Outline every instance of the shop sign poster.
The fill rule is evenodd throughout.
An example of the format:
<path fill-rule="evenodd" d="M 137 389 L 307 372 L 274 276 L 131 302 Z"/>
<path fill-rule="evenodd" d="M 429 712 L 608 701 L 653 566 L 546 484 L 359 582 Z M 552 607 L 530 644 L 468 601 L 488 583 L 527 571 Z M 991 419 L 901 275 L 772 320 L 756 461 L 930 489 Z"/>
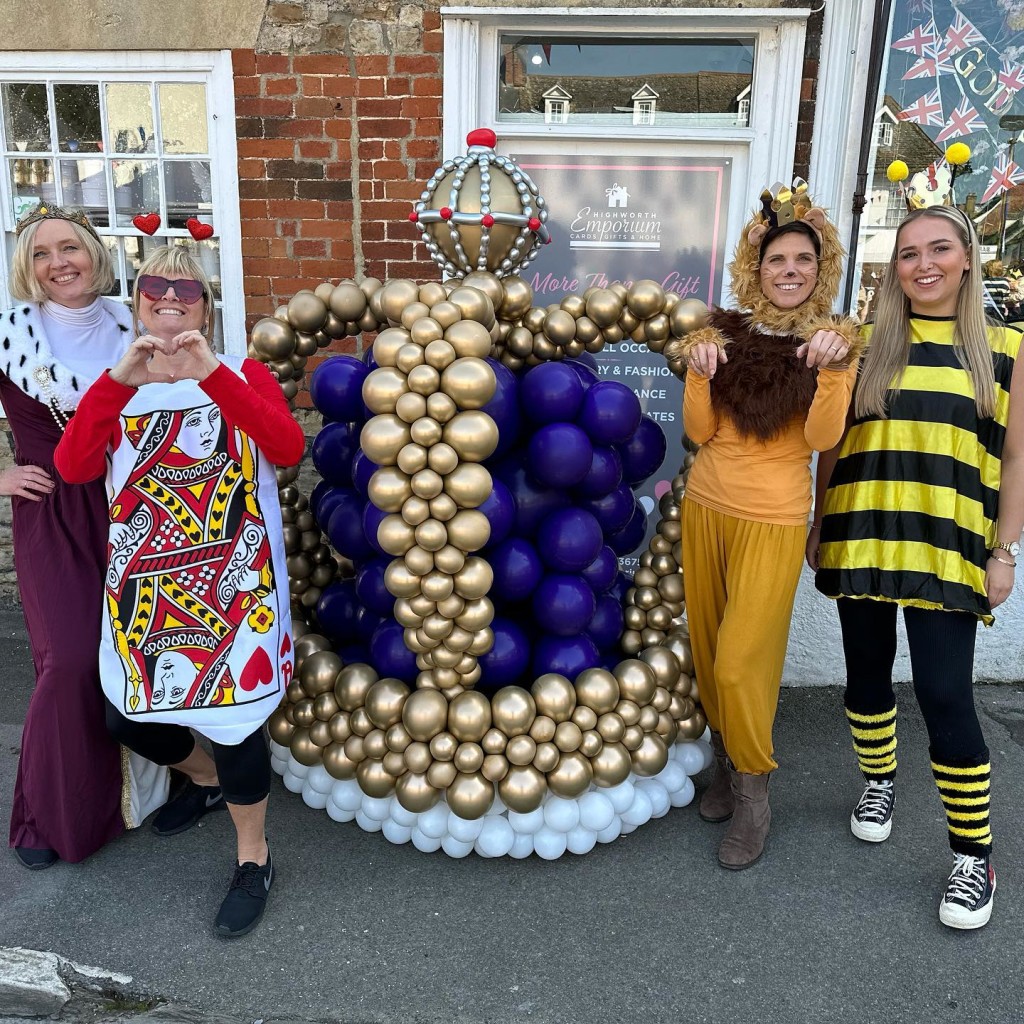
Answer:
<path fill-rule="evenodd" d="M 651 279 L 683 298 L 697 298 L 710 305 L 719 304 L 722 284 L 731 160 L 727 158 L 656 158 L 515 154 L 513 158 L 533 179 L 547 202 L 552 240 L 521 274 L 533 289 L 535 305 L 544 306 L 594 287 Z M 627 339 L 597 354 L 600 376 L 629 385 L 640 399 L 644 412 L 660 424 L 666 435 L 669 447 L 662 468 L 637 492 L 650 517 L 643 551 L 658 525 L 657 501 L 667 490 L 685 455 L 682 443 L 682 383 L 670 371 L 663 356 Z M 633 570 L 639 563 L 636 556 L 621 560 L 624 569 Z"/>

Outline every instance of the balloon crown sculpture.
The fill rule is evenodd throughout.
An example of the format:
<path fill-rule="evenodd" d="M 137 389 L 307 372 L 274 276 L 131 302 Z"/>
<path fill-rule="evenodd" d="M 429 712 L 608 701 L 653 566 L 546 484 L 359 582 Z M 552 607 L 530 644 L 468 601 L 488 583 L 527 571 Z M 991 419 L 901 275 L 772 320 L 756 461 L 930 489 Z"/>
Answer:
<path fill-rule="evenodd" d="M 947 147 L 943 160 L 936 161 L 923 170 L 911 175 L 908 165 L 902 160 L 894 160 L 887 166 L 887 178 L 893 183 L 899 185 L 908 211 L 939 205 L 955 205 L 954 189 L 956 176 L 969 161 L 971 154 L 970 146 L 962 142 L 956 142 Z"/>
<path fill-rule="evenodd" d="M 647 516 L 632 490 L 661 466 L 665 437 L 628 387 L 599 377 L 591 354 L 628 339 L 656 352 L 705 322 L 706 307 L 645 280 L 568 295 L 555 305 L 536 306 L 529 283 L 516 274 L 546 239 L 546 208 L 534 185 L 512 161 L 495 155 L 493 132 L 471 132 L 467 157 L 446 162 L 433 174 L 411 218 L 424 230 L 427 248 L 454 281 L 341 281 L 302 291 L 253 328 L 249 353 L 269 364 L 293 403 L 309 357 L 339 338 L 375 333 L 363 356 L 331 355 L 312 374 L 309 392 L 324 421 L 311 450 L 320 479 L 307 499 L 296 486 L 297 470 L 278 470 L 293 605 L 296 669 L 285 702 L 269 721 L 274 762 L 287 787 L 333 817 L 423 849 L 485 856 L 582 853 L 692 799 L 691 776 L 710 760 L 685 628 L 679 520 L 686 465 L 660 500 L 657 530 L 632 577 L 619 570 L 618 558 L 633 552 L 646 536 Z"/>

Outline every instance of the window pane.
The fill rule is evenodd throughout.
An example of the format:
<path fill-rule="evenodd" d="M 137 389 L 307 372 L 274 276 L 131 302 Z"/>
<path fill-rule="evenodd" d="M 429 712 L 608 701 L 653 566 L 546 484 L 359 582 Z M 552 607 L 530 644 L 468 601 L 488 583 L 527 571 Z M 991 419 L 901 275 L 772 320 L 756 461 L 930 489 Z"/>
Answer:
<path fill-rule="evenodd" d="M 164 152 L 171 154 L 205 154 L 208 150 L 206 97 L 205 86 L 201 84 L 160 84 L 159 89 L 159 99 Z"/>
<path fill-rule="evenodd" d="M 51 146 L 46 86 L 42 84 L 12 83 L 3 85 L 3 96 L 5 136 L 9 150 L 24 152 L 49 151 Z"/>
<path fill-rule="evenodd" d="M 86 213 L 95 227 L 109 227 L 109 218 L 107 189 L 102 159 L 86 159 L 84 160 L 63 160 L 59 161 L 64 205 L 81 207 Z"/>
<path fill-rule="evenodd" d="M 87 84 L 58 84 L 53 87 L 59 149 L 66 152 L 101 152 L 103 148 L 99 102 L 99 89 L 97 85 Z"/>
<path fill-rule="evenodd" d="M 139 214 L 160 213 L 159 174 L 156 160 L 114 160 L 112 166 L 115 197 L 116 227 L 130 226 L 134 217 Z"/>
<path fill-rule="evenodd" d="M 106 86 L 108 137 L 113 151 L 117 153 L 151 153 L 155 151 L 154 126 L 150 85 L 138 83 L 111 83 Z"/>
<path fill-rule="evenodd" d="M 500 42 L 498 94 L 500 121 L 524 123 L 556 122 L 625 125 L 642 122 L 662 126 L 735 126 L 745 124 L 740 104 L 750 93 L 754 53 L 754 40 L 734 38 L 621 40 L 599 37 L 577 38 L 503 35 Z M 650 112 L 640 119 L 639 104 L 650 103 Z"/>
<path fill-rule="evenodd" d="M 163 166 L 167 205 L 168 227 L 185 228 L 187 219 L 204 215 L 208 218 L 212 210 L 212 187 L 209 161 L 167 161 Z"/>
<path fill-rule="evenodd" d="M 16 159 L 8 161 L 8 173 L 12 188 L 13 213 L 16 220 L 25 212 L 42 201 L 53 203 L 56 201 L 53 166 L 52 161 L 40 159 Z"/>
<path fill-rule="evenodd" d="M 119 279 L 118 246 L 119 243 L 116 237 L 101 235 L 101 240 L 107 248 L 114 272 L 114 282 L 112 288 L 104 294 L 116 297 L 121 296 L 121 283 Z"/>
<path fill-rule="evenodd" d="M 200 263 L 209 280 L 216 301 L 220 301 L 222 297 L 222 286 L 220 268 L 220 241 L 214 237 L 197 243 L 190 239 L 176 238 L 174 244 L 185 247 Z"/>

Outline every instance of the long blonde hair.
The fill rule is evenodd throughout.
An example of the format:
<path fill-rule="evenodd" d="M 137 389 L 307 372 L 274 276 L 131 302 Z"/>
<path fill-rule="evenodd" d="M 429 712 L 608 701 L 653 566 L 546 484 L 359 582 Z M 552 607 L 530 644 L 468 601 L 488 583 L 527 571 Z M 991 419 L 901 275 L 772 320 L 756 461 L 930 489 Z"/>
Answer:
<path fill-rule="evenodd" d="M 988 322 L 984 310 L 981 262 L 977 235 L 969 218 L 954 207 L 934 206 L 910 212 L 897 231 L 891 258 L 879 288 L 874 327 L 858 381 L 854 401 L 855 414 L 859 418 L 869 416 L 886 417 L 888 391 L 898 393 L 910 354 L 910 301 L 900 286 L 896 265 L 900 234 L 905 226 L 922 217 L 945 220 L 954 228 L 967 253 L 969 261 L 958 292 L 954 333 L 954 347 L 960 365 L 967 370 L 973 385 L 978 416 L 985 418 L 993 417 L 995 410 L 995 386 L 992 354 L 987 335 Z"/>
<path fill-rule="evenodd" d="M 47 295 L 35 276 L 33 265 L 33 253 L 36 233 L 42 223 L 58 219 L 67 225 L 77 238 L 82 248 L 88 255 L 91 265 L 90 291 L 97 296 L 105 294 L 112 290 L 115 279 L 110 253 L 95 232 L 72 219 L 58 216 L 52 216 L 34 221 L 23 228 L 17 239 L 10 272 L 10 292 L 16 300 L 42 303 L 47 299 Z"/>

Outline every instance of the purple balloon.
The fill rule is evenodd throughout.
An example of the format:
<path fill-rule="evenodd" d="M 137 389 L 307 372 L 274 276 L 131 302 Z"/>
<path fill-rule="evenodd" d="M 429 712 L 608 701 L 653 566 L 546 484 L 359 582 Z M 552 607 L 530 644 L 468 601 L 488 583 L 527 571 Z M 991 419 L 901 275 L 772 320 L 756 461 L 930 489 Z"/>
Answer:
<path fill-rule="evenodd" d="M 536 642 L 533 663 L 533 671 L 536 676 L 552 672 L 561 674 L 571 679 L 588 668 L 597 667 L 600 663 L 600 655 L 596 646 L 591 638 L 585 634 L 571 637 L 559 636 L 545 636 Z"/>
<path fill-rule="evenodd" d="M 379 544 L 377 537 L 379 525 L 388 514 L 367 501 L 361 515 L 361 525 L 368 548 L 367 554 L 362 556 L 363 560 L 374 552 L 380 555 L 390 557 Z"/>
<path fill-rule="evenodd" d="M 499 442 L 491 458 L 500 457 L 512 449 L 518 441 L 521 429 L 521 418 L 518 393 L 519 381 L 514 373 L 498 361 L 488 357 L 486 361 L 490 364 L 495 374 L 497 384 L 494 396 L 482 409 L 496 422 L 499 434 Z"/>
<path fill-rule="evenodd" d="M 596 558 L 603 545 L 603 533 L 599 522 L 591 513 L 579 508 L 570 507 L 556 511 L 547 517 L 540 526 L 537 535 L 537 548 L 548 567 L 562 573 L 579 573 Z"/>
<path fill-rule="evenodd" d="M 317 434 L 312 444 L 311 453 L 314 466 L 323 479 L 335 485 L 348 486 L 351 480 L 352 463 L 359 444 L 359 429 L 347 422 L 327 422 Z"/>
<path fill-rule="evenodd" d="M 520 399 L 522 411 L 533 423 L 541 425 L 575 420 L 582 404 L 584 391 L 579 374 L 572 368 L 556 362 L 546 362 L 532 368 L 525 374 L 520 385 Z"/>
<path fill-rule="evenodd" d="M 493 574 L 493 595 L 501 601 L 516 602 L 528 598 L 534 591 L 544 575 L 542 560 L 533 545 L 523 537 L 511 537 L 489 552 L 488 558 Z"/>
<path fill-rule="evenodd" d="M 405 646 L 403 626 L 392 620 L 384 620 L 375 629 L 370 640 L 370 652 L 373 666 L 380 677 L 396 677 L 408 683 L 414 682 L 418 672 L 416 664 L 416 655 Z"/>
<path fill-rule="evenodd" d="M 600 381 L 586 392 L 577 422 L 586 432 L 595 444 L 620 444 L 629 439 L 638 427 L 642 413 L 639 400 L 631 389 L 615 381 Z"/>
<path fill-rule="evenodd" d="M 375 631 L 386 619 L 367 608 L 363 607 L 359 611 L 357 615 L 357 630 L 359 639 L 365 643 L 369 643 Z"/>
<path fill-rule="evenodd" d="M 634 586 L 634 580 L 633 575 L 624 572 L 620 570 L 617 574 L 616 579 L 608 592 L 613 596 L 621 603 L 625 601 L 625 596 L 629 589 Z"/>
<path fill-rule="evenodd" d="M 603 652 L 609 650 L 619 642 L 624 629 L 624 615 L 621 603 L 608 593 L 598 597 L 595 613 L 588 627 L 587 632 L 599 650 Z"/>
<path fill-rule="evenodd" d="M 625 527 L 634 513 L 637 501 L 628 485 L 621 484 L 607 495 L 582 503 L 582 507 L 591 513 L 596 519 L 606 535 L 613 534 Z"/>
<path fill-rule="evenodd" d="M 581 575 L 597 594 L 603 594 L 611 589 L 616 580 L 618 573 L 618 560 L 613 550 L 607 546 L 603 546 L 594 561 L 582 570 Z"/>
<path fill-rule="evenodd" d="M 609 446 L 594 446 L 593 451 L 593 458 L 587 474 L 577 486 L 576 493 L 585 498 L 597 498 L 605 496 L 619 486 L 623 478 L 622 459 L 617 449 Z"/>
<path fill-rule="evenodd" d="M 363 605 L 380 618 L 393 615 L 395 599 L 385 587 L 385 572 L 391 560 L 390 558 L 378 558 L 368 562 L 360 569 L 355 578 L 356 593 Z"/>
<path fill-rule="evenodd" d="M 583 430 L 571 423 L 557 422 L 540 427 L 530 439 L 528 447 L 528 462 L 532 475 L 542 484 L 549 487 L 571 487 L 580 483 L 589 472 L 593 459 L 593 448 L 587 435 Z"/>
<path fill-rule="evenodd" d="M 636 487 L 658 470 L 664 460 L 667 449 L 667 439 L 660 425 L 648 416 L 643 416 L 635 433 L 618 448 L 621 458 L 623 479 L 632 487 Z"/>
<path fill-rule="evenodd" d="M 369 372 L 379 367 L 379 366 L 373 354 L 373 345 L 367 345 L 362 356 L 362 361 L 367 367 Z"/>
<path fill-rule="evenodd" d="M 485 515 L 491 526 L 491 531 L 488 546 L 493 547 L 500 543 L 508 537 L 515 523 L 516 513 L 516 507 L 511 493 L 504 483 L 496 479 L 492 479 L 492 491 L 477 510 Z"/>
<path fill-rule="evenodd" d="M 642 541 L 647 532 L 647 515 L 642 505 L 637 501 L 634 510 L 629 520 L 623 528 L 607 537 L 607 543 L 617 555 L 621 557 L 632 553 Z"/>
<path fill-rule="evenodd" d="M 509 488 L 516 505 L 516 530 L 518 534 L 529 537 L 533 536 L 543 519 L 554 510 L 570 505 L 570 498 L 564 491 L 540 486 L 530 478 L 522 455 L 514 455 L 495 468 L 494 475 Z"/>
<path fill-rule="evenodd" d="M 369 480 L 379 466 L 368 458 L 363 450 L 359 448 L 354 455 L 351 474 L 353 483 L 357 491 L 365 497 L 367 496 Z"/>
<path fill-rule="evenodd" d="M 528 668 L 530 660 L 530 644 L 526 633 L 520 626 L 506 618 L 497 617 L 490 623 L 494 636 L 494 643 L 490 651 L 480 656 L 479 661 L 482 674 L 480 683 L 477 688 L 483 690 L 498 689 L 504 686 L 518 681 Z"/>
<path fill-rule="evenodd" d="M 354 561 L 366 559 L 372 554 L 372 550 L 363 531 L 362 519 L 365 500 L 353 490 L 338 491 L 337 503 L 329 518 L 326 531 L 332 545 L 339 554 Z"/>
<path fill-rule="evenodd" d="M 537 622 L 542 623 L 545 631 L 560 636 L 574 636 L 584 631 L 592 618 L 596 607 L 596 599 L 593 591 L 586 582 L 578 576 L 563 574 L 553 574 L 545 577 L 534 592 L 532 603 Z"/>
<path fill-rule="evenodd" d="M 588 389 L 600 380 L 597 362 L 590 353 L 586 353 L 577 359 L 566 360 L 563 365 L 571 367 L 577 374 L 584 389 Z M 584 362 L 584 356 L 588 359 L 593 362 Z"/>
<path fill-rule="evenodd" d="M 333 582 L 324 588 L 317 602 L 316 613 L 320 627 L 335 647 L 356 641 L 358 637 L 357 625 L 360 606 L 353 580 Z"/>
<path fill-rule="evenodd" d="M 344 495 L 352 493 L 349 488 L 340 488 L 329 485 L 324 491 L 320 492 L 314 505 L 313 495 L 310 499 L 310 508 L 321 531 L 326 533 L 330 518 L 340 501 L 344 500 Z"/>
<path fill-rule="evenodd" d="M 311 378 L 309 388 L 311 400 L 327 421 L 353 421 L 363 419 L 364 409 L 362 398 L 362 385 L 370 370 L 360 359 L 349 355 L 337 355 L 326 359 L 317 367 Z"/>

